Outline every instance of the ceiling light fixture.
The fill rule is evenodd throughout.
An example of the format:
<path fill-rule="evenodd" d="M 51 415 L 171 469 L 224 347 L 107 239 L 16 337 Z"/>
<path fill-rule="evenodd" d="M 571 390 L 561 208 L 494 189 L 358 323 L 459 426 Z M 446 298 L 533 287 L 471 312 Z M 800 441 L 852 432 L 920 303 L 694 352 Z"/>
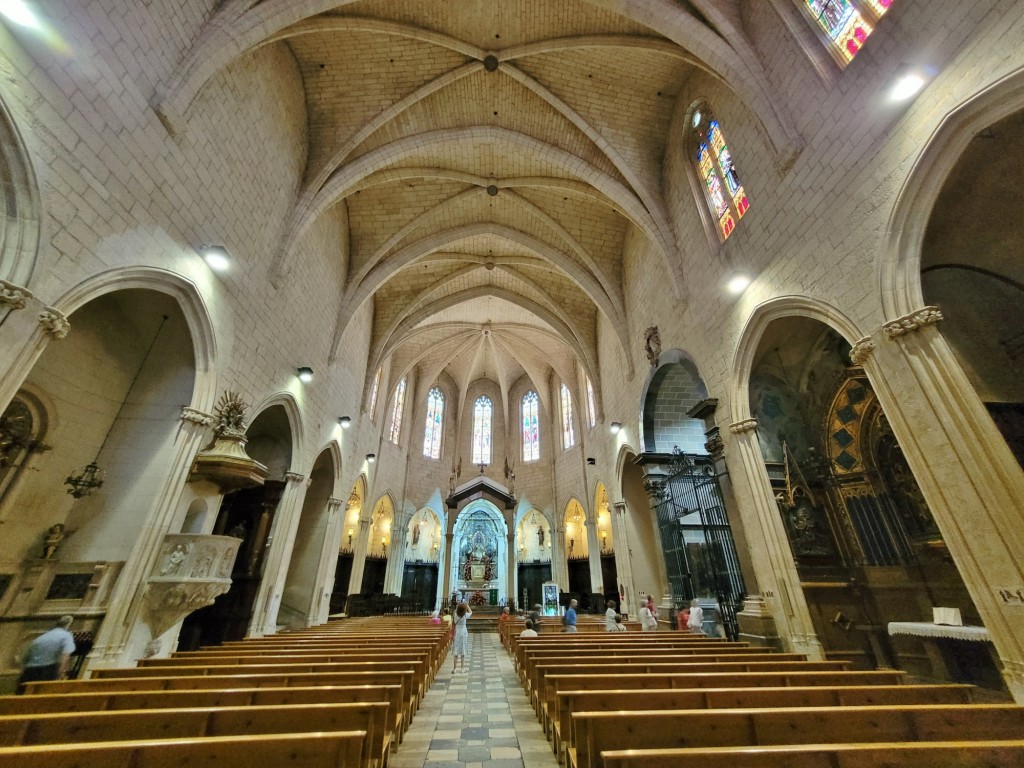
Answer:
<path fill-rule="evenodd" d="M 211 269 L 218 272 L 225 272 L 230 266 L 230 258 L 227 250 L 224 246 L 218 245 L 202 245 L 199 250 L 203 258 Z"/>
<path fill-rule="evenodd" d="M 338 423 L 342 429 L 348 429 L 351 424 L 351 417 L 347 416 L 343 416 L 338 419 Z"/>
<path fill-rule="evenodd" d="M 368 463 L 374 463 L 376 458 L 374 453 L 368 453 L 365 458 Z"/>
<path fill-rule="evenodd" d="M 313 369 L 309 367 L 304 366 L 297 369 L 297 375 L 300 381 L 304 383 L 309 383 L 313 381 Z"/>
<path fill-rule="evenodd" d="M 40 28 L 40 21 L 29 6 L 22 0 L 0 0 L 0 13 L 11 22 L 27 28 L 36 29 Z"/>
<path fill-rule="evenodd" d="M 734 295 L 738 295 L 744 292 L 751 282 L 750 277 L 744 274 L 737 274 L 730 278 L 726 285 L 727 290 Z"/>
<path fill-rule="evenodd" d="M 610 425 L 610 430 L 613 435 L 619 433 L 622 428 L 622 424 L 619 422 L 612 422 Z"/>

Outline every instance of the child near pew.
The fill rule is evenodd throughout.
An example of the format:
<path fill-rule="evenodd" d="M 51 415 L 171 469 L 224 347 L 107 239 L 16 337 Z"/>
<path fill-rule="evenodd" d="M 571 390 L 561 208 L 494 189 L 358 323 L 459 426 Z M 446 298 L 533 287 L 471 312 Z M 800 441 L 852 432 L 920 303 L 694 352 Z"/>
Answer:
<path fill-rule="evenodd" d="M 453 628 L 454 634 L 454 639 L 452 652 L 453 656 L 453 667 L 452 672 L 456 673 L 456 665 L 461 658 L 461 671 L 465 672 L 465 657 L 468 651 L 468 619 L 472 616 L 472 612 L 466 603 L 462 602 L 456 608 Z"/>

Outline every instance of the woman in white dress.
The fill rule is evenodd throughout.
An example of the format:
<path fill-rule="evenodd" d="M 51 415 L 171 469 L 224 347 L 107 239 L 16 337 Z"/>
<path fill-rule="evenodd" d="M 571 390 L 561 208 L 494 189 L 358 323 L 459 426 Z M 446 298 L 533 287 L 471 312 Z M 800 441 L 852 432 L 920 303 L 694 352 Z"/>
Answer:
<path fill-rule="evenodd" d="M 454 634 L 453 651 L 453 667 L 452 672 L 455 673 L 457 665 L 461 657 L 461 670 L 464 671 L 465 667 L 465 657 L 468 652 L 468 619 L 472 616 L 472 612 L 469 608 L 467 604 L 463 602 L 458 605 L 456 609 L 453 627 Z"/>
<path fill-rule="evenodd" d="M 605 615 L 605 629 L 610 632 L 617 631 L 616 626 L 616 620 L 617 614 L 616 609 L 617 605 L 614 600 L 609 600 L 607 603 L 607 609 Z"/>
<path fill-rule="evenodd" d="M 691 603 L 688 623 L 688 627 L 691 633 L 704 634 L 703 627 L 703 611 L 695 598 Z"/>

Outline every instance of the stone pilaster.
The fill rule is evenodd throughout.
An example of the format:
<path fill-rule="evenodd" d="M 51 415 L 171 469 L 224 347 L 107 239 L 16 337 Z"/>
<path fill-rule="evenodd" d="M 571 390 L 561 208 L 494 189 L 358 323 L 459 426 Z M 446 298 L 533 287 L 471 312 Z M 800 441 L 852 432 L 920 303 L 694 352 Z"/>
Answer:
<path fill-rule="evenodd" d="M 585 526 L 588 548 L 588 561 L 591 583 L 591 593 L 603 593 L 603 577 L 601 568 L 600 551 L 600 543 L 595 520 L 587 519 L 584 524 Z"/>
<path fill-rule="evenodd" d="M 263 576 L 257 596 L 248 635 L 254 637 L 276 633 L 278 613 L 305 494 L 308 486 L 305 475 L 289 471 L 285 473 L 286 486 L 274 519 L 264 558 Z"/>
<path fill-rule="evenodd" d="M 629 614 L 635 614 L 637 610 L 633 605 L 635 593 L 635 580 L 633 574 L 631 552 L 629 541 L 627 520 L 628 508 L 625 500 L 613 503 L 612 523 L 615 547 L 615 558 L 618 581 L 622 588 L 620 592 L 620 613 Z"/>
<path fill-rule="evenodd" d="M 316 587 L 308 614 L 308 626 L 319 625 L 328 620 L 330 597 L 334 583 L 339 549 L 344 523 L 344 500 L 332 497 L 327 500 L 326 505 L 327 523 L 315 583 Z"/>

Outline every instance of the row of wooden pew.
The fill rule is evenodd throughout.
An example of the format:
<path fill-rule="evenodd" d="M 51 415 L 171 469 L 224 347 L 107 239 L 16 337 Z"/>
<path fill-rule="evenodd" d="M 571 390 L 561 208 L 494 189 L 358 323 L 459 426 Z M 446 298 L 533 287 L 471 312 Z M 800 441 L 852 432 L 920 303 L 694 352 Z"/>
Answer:
<path fill-rule="evenodd" d="M 581 634 L 543 633 L 537 638 L 520 638 L 521 621 L 502 627 L 503 640 L 559 761 L 573 768 L 855 768 L 980 768 L 1024 766 L 1024 706 L 974 703 L 973 686 L 946 684 L 911 684 L 900 670 L 863 671 L 849 669 L 848 662 L 810 661 L 798 654 L 774 653 L 742 643 L 677 632 Z"/>
<path fill-rule="evenodd" d="M 145 659 L 134 668 L 97 670 L 90 679 L 29 684 L 26 696 L 0 696 L 0 767 L 18 768 L 190 768 L 194 766 L 245 768 L 261 765 L 313 768 L 385 768 L 447 653 L 450 642 L 449 631 L 419 618 L 341 620 L 316 628 L 232 643 L 160 659 Z"/>

